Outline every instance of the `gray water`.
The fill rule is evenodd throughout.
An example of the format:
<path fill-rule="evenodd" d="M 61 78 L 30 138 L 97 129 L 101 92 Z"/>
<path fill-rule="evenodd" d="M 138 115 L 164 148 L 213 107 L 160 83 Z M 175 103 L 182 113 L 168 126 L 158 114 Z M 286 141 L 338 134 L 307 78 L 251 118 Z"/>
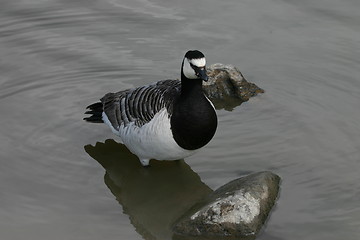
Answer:
<path fill-rule="evenodd" d="M 14 239 L 129 239 L 171 239 L 170 223 L 186 202 L 196 201 L 196 192 L 208 193 L 231 180 L 252 172 L 270 170 L 281 176 L 282 180 L 279 200 L 258 239 L 351 239 L 360 239 L 360 78 L 360 0 L 313 0 L 227 1 L 103 0 L 1 0 L 0 16 L 0 238 L 5 240 Z M 145 170 L 132 165 L 137 161 L 125 148 L 109 139 L 117 139 L 106 126 L 82 122 L 84 107 L 96 101 L 106 93 L 169 78 L 178 78 L 182 58 L 187 49 L 199 49 L 205 53 L 209 65 L 217 62 L 236 65 L 248 79 L 267 91 L 231 111 L 218 110 L 219 126 L 214 139 L 201 152 L 177 164 L 154 162 L 155 167 Z"/>

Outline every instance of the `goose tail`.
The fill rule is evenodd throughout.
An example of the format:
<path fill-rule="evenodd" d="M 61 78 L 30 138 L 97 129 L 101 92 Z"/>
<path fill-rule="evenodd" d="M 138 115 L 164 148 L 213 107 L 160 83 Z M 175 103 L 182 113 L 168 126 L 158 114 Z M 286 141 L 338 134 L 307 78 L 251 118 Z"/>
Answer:
<path fill-rule="evenodd" d="M 92 104 L 88 106 L 87 107 L 88 111 L 85 112 L 85 114 L 89 114 L 90 116 L 83 119 L 84 120 L 88 122 L 95 123 L 102 123 L 104 122 L 102 118 L 103 109 L 103 105 L 102 102 L 97 102 Z"/>

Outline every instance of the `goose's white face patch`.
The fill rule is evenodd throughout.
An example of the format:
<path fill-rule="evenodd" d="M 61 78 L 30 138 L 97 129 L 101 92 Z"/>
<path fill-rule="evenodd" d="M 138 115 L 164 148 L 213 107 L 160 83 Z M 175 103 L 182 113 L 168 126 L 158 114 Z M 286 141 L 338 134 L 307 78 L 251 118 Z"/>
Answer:
<path fill-rule="evenodd" d="M 192 59 L 191 58 L 190 63 L 196 66 L 202 68 L 200 67 L 205 67 L 206 63 L 206 62 L 205 58 L 200 58 L 198 59 Z"/>
<path fill-rule="evenodd" d="M 196 74 L 195 70 L 192 68 L 191 64 L 197 67 L 202 68 L 200 67 L 205 67 L 206 63 L 206 62 L 205 58 L 192 59 L 190 60 L 186 58 L 184 60 L 183 68 L 183 72 L 185 76 L 189 79 L 197 79 L 199 78 Z"/>

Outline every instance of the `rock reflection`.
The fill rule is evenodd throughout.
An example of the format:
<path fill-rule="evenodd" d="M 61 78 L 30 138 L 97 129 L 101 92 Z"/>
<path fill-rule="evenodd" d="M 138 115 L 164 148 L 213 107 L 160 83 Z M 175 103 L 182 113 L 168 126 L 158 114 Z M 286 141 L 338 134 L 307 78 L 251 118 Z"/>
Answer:
<path fill-rule="evenodd" d="M 151 161 L 151 167 L 147 168 L 142 167 L 136 156 L 131 153 L 124 145 L 117 143 L 113 140 L 106 140 L 105 143 L 98 143 L 94 146 L 88 145 L 85 146 L 85 151 L 105 168 L 106 172 L 105 177 L 105 183 L 122 206 L 125 214 L 129 215 L 131 222 L 134 226 L 137 232 L 142 235 L 144 239 L 171 239 L 172 235 L 171 229 L 174 222 L 192 207 L 196 203 L 208 196 L 212 191 L 209 187 L 202 182 L 200 178 L 183 160 L 175 161 Z"/>
<path fill-rule="evenodd" d="M 212 103 L 213 103 L 216 110 L 221 110 L 223 109 L 227 111 L 232 111 L 237 107 L 241 105 L 244 101 L 238 98 L 234 97 L 225 97 L 222 99 L 211 99 Z"/>

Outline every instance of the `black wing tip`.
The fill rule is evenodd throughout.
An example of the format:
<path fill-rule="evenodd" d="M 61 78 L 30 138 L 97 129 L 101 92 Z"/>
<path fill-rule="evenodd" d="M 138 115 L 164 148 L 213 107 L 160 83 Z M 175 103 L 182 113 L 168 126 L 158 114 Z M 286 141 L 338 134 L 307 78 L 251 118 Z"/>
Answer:
<path fill-rule="evenodd" d="M 101 117 L 102 113 L 102 112 L 91 110 L 87 111 L 86 110 L 85 114 L 89 114 L 100 115 Z"/>
<path fill-rule="evenodd" d="M 97 123 L 103 123 L 102 116 L 103 108 L 103 104 L 100 102 L 96 102 L 86 107 L 86 109 L 89 109 L 89 111 L 86 111 L 85 114 L 91 114 L 91 116 L 83 118 L 83 120 L 88 121 L 86 122 Z"/>
<path fill-rule="evenodd" d="M 84 118 L 82 119 L 88 122 L 95 123 L 103 123 L 103 120 L 102 119 L 97 117 L 92 116 L 90 117 Z"/>
<path fill-rule="evenodd" d="M 97 102 L 95 103 L 94 103 L 86 107 L 86 109 L 95 110 L 99 111 L 100 109 L 102 112 L 103 107 L 103 103 L 101 102 Z"/>

